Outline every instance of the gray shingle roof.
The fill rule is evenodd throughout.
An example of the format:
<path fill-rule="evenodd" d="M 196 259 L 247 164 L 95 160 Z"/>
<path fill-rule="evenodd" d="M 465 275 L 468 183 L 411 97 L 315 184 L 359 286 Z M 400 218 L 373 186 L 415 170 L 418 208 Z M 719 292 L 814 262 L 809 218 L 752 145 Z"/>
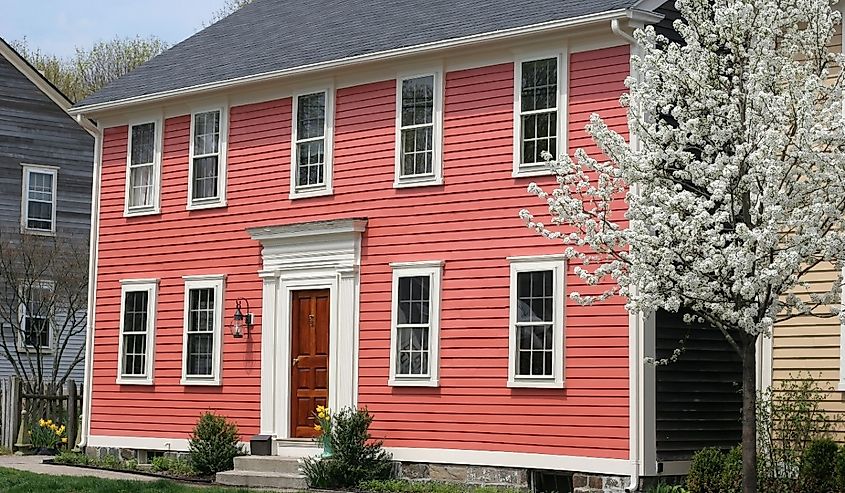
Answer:
<path fill-rule="evenodd" d="M 296 0 L 256 0 L 249 5 L 187 39 L 79 103 L 75 107 L 110 102 L 319 63 L 424 44 L 629 8 L 636 4 L 634 0 Z"/>

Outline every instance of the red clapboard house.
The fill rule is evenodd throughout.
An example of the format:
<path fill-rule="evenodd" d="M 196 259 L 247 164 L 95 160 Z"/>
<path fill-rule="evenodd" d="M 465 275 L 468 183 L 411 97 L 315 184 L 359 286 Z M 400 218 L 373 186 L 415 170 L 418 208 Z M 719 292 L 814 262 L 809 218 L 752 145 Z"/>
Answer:
<path fill-rule="evenodd" d="M 95 185 L 91 305 L 82 442 L 91 450 L 132 449 L 142 461 L 154 451 L 187 451 L 187 438 L 200 413 L 211 409 L 236 421 L 245 442 L 258 435 L 272 438 L 272 453 L 283 460 L 314 454 L 312 412 L 317 405 L 366 407 L 376 417 L 371 431 L 403 465 L 402 474 L 485 483 L 537 485 L 555 475 L 578 486 L 616 492 L 643 476 L 678 473 L 685 462 L 658 457 L 660 420 L 655 417 L 655 371 L 641 363 L 655 343 L 639 339 L 653 327 L 625 311 L 623 298 L 584 308 L 569 299 L 569 291 L 592 292 L 562 258 L 562 247 L 531 232 L 517 215 L 523 207 L 541 213 L 545 205 L 526 191 L 532 180 L 550 188 L 555 182 L 542 163 L 541 152 L 597 151 L 584 129 L 590 115 L 598 111 L 614 129 L 626 133 L 626 112 L 618 105 L 630 67 L 632 29 L 652 22 L 667 26 L 674 9 L 632 0 L 435 1 L 422 4 L 381 0 L 362 2 L 257 0 L 74 106 L 73 113 L 98 122 Z M 247 459 L 227 481 L 256 484 Z"/>

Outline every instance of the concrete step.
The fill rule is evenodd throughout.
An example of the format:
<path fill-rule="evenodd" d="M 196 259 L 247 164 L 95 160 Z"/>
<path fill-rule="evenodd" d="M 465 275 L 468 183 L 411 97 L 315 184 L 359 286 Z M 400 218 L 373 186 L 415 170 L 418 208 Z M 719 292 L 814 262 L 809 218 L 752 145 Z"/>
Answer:
<path fill-rule="evenodd" d="M 243 471 L 262 472 L 284 474 L 299 474 L 299 461 L 295 459 L 284 458 L 275 456 L 242 456 L 234 458 L 234 471 Z"/>
<path fill-rule="evenodd" d="M 216 482 L 222 485 L 253 488 L 269 488 L 285 490 L 294 490 L 301 491 L 307 488 L 307 484 L 304 476 L 297 474 L 250 471 L 242 471 L 234 470 L 216 474 Z"/>

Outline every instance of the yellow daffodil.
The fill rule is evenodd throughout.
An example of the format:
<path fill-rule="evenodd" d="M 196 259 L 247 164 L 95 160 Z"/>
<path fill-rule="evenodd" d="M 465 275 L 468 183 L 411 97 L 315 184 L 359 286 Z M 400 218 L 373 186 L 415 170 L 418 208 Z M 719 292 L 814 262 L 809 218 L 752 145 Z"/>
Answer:
<path fill-rule="evenodd" d="M 318 413 L 323 413 L 327 410 L 326 409 L 324 406 L 318 405 L 316 409 Z"/>
<path fill-rule="evenodd" d="M 61 431 L 57 429 L 55 432 L 55 433 L 57 436 L 61 436 L 62 434 L 62 432 Z"/>
<path fill-rule="evenodd" d="M 42 418 L 40 419 L 39 420 L 39 425 L 40 427 L 44 427 L 46 423 L 44 419 Z"/>
<path fill-rule="evenodd" d="M 319 432 L 322 431 L 322 427 L 318 424 L 317 423 L 314 427 L 315 431 Z"/>
<path fill-rule="evenodd" d="M 326 421 L 330 421 L 331 417 L 331 416 L 327 414 L 325 417 L 325 419 Z"/>
<path fill-rule="evenodd" d="M 46 421 L 47 425 L 52 425 L 53 423 L 51 419 L 49 419 Z"/>
<path fill-rule="evenodd" d="M 68 443 L 68 441 L 67 437 L 64 437 L 61 439 L 62 443 Z"/>
<path fill-rule="evenodd" d="M 318 415 L 318 417 L 322 419 L 326 417 L 325 413 L 323 412 L 319 412 Z"/>
<path fill-rule="evenodd" d="M 61 425 L 59 428 L 59 431 L 63 433 L 64 432 L 66 428 L 65 425 Z"/>

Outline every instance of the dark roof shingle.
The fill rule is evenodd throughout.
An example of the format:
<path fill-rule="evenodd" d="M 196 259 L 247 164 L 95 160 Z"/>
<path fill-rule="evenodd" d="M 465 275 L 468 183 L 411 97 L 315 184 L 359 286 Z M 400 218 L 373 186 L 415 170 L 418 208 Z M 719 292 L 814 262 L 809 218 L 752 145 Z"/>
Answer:
<path fill-rule="evenodd" d="M 635 0 L 362 0 L 256 0 L 251 4 L 192 36 L 80 102 L 75 107 L 116 101 L 352 57 L 424 44 L 629 8 L 636 4 Z"/>

